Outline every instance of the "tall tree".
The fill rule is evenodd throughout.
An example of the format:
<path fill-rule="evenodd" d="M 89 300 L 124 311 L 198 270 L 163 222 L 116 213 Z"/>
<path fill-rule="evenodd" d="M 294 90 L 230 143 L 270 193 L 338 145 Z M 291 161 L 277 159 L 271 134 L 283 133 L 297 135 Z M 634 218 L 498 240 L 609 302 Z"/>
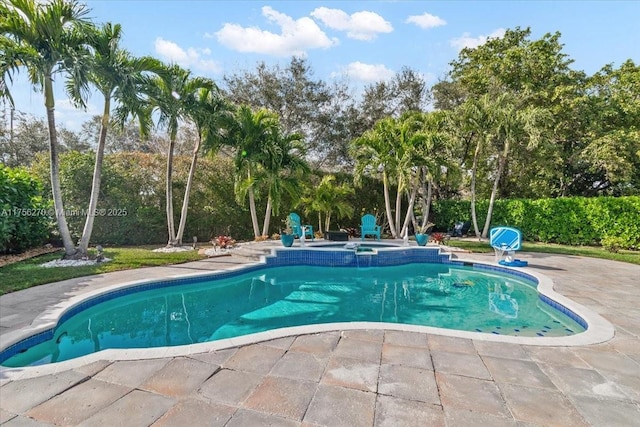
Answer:
<path fill-rule="evenodd" d="M 294 204 L 300 196 L 302 190 L 300 182 L 304 175 L 310 171 L 309 166 L 303 158 L 304 152 L 303 135 L 296 133 L 285 134 L 278 125 L 270 129 L 269 135 L 258 156 L 259 164 L 258 183 L 268 193 L 262 232 L 262 236 L 269 236 L 269 230 L 270 220 L 272 213 L 278 216 L 283 194 L 288 194 Z"/>
<path fill-rule="evenodd" d="M 487 238 L 491 222 L 492 214 L 499 183 L 502 178 L 507 163 L 513 150 L 519 149 L 525 151 L 530 151 L 533 147 L 537 146 L 544 136 L 544 121 L 549 119 L 549 115 L 541 108 L 529 106 L 523 108 L 517 99 L 510 99 L 501 95 L 491 109 L 493 117 L 492 123 L 494 127 L 491 133 L 491 139 L 494 156 L 497 164 L 494 168 L 494 180 L 485 222 L 481 238 Z"/>
<path fill-rule="evenodd" d="M 254 112 L 249 105 L 241 105 L 236 111 L 233 125 L 227 135 L 225 143 L 235 148 L 234 162 L 235 169 L 234 188 L 237 200 L 241 202 L 248 197 L 253 229 L 255 238 L 259 238 L 261 234 L 258 223 L 255 196 L 255 188 L 257 176 L 260 172 L 259 166 L 265 152 L 265 147 L 269 142 L 274 128 L 278 126 L 277 115 L 265 109 L 261 109 Z"/>
<path fill-rule="evenodd" d="M 29 166 L 32 162 L 37 153 L 48 151 L 49 146 L 47 124 L 43 119 L 34 117 L 18 111 L 14 112 L 13 128 L 6 132 L 0 136 L 0 160 L 8 167 Z"/>
<path fill-rule="evenodd" d="M 440 111 L 424 113 L 414 119 L 419 125 L 420 136 L 414 140 L 417 142 L 415 160 L 417 180 L 415 185 L 417 190 L 419 185 L 422 192 L 422 223 L 413 225 L 426 228 L 428 222 L 435 183 L 441 178 L 445 171 L 453 171 L 458 168 L 453 158 L 453 153 L 456 147 L 454 142 L 447 131 L 448 121 L 448 114 Z M 412 214 L 413 209 L 409 209 Z"/>
<path fill-rule="evenodd" d="M 54 76 L 63 74 L 68 78 L 66 88 L 74 102 L 83 106 L 87 95 L 87 86 L 86 73 L 90 60 L 87 46 L 87 33 L 91 25 L 87 17 L 88 9 L 77 1 L 55 0 L 45 3 L 34 0 L 6 0 L 0 3 L 0 44 L 3 49 L 3 58 L 0 62 L 4 96 L 9 97 L 6 81 L 11 79 L 11 75 L 23 67 L 27 69 L 30 82 L 43 93 L 49 131 L 49 145 L 51 172 L 51 180 L 56 220 L 65 250 L 65 257 L 73 256 L 76 252 L 66 219 L 60 186 L 59 167 L 59 145 L 56 132 L 55 113 L 55 101 L 53 88 Z"/>
<path fill-rule="evenodd" d="M 506 167 L 513 151 L 533 151 L 546 135 L 544 123 L 549 117 L 546 110 L 532 106 L 528 106 L 521 100 L 507 93 L 494 98 L 485 93 L 478 101 L 471 97 L 449 114 L 462 132 L 458 136 L 467 139 L 462 143 L 474 148 L 470 169 L 471 215 L 475 233 L 478 238 L 486 238 L 489 230 L 494 204 L 498 194 L 499 184 L 503 178 Z M 486 180 L 492 183 L 489 199 L 489 204 L 484 226 L 481 232 L 478 226 L 476 207 L 478 172 L 481 165 L 487 168 Z"/>
<path fill-rule="evenodd" d="M 413 221 L 413 210 L 420 185 L 420 177 L 424 172 L 434 168 L 432 164 L 443 132 L 432 125 L 433 119 L 428 119 L 428 115 L 415 111 L 405 113 L 399 118 L 388 117 L 377 122 L 374 127 L 352 142 L 352 152 L 356 160 L 355 177 L 358 181 L 363 174 L 375 175 L 382 174 L 383 188 L 385 200 L 385 210 L 391 234 L 395 239 L 407 234 L 409 221 Z M 391 182 L 396 185 L 395 216 L 392 212 L 389 187 Z M 403 221 L 402 219 L 402 199 L 406 196 L 408 204 Z"/>
<path fill-rule="evenodd" d="M 588 142 L 578 157 L 585 167 L 587 174 L 596 179 L 589 184 L 591 191 L 605 194 L 622 195 L 639 192 L 640 184 L 640 94 L 640 66 L 628 59 L 616 69 L 610 64 L 605 66 L 594 75 L 588 79 L 586 90 L 587 94 L 583 102 L 586 107 L 582 110 L 588 124 L 586 134 Z"/>
<path fill-rule="evenodd" d="M 367 175 L 375 177 L 381 176 L 383 184 L 383 191 L 385 203 L 385 212 L 391 233 L 394 238 L 398 236 L 398 232 L 392 211 L 390 195 L 390 179 L 395 177 L 396 165 L 396 158 L 394 155 L 394 149 L 396 142 L 395 121 L 392 117 L 380 120 L 376 123 L 373 129 L 369 130 L 351 142 L 351 154 L 356 161 L 354 175 L 355 181 L 358 185 L 363 176 Z"/>
<path fill-rule="evenodd" d="M 181 243 L 184 235 L 188 211 L 190 195 L 199 154 L 203 146 L 206 153 L 212 156 L 217 154 L 231 125 L 231 106 L 215 86 L 199 88 L 195 93 L 188 94 L 184 102 L 188 104 L 189 118 L 196 126 L 196 142 L 192 152 L 192 157 L 185 190 L 176 240 Z"/>
<path fill-rule="evenodd" d="M 518 28 L 506 30 L 503 37 L 492 38 L 482 45 L 472 49 L 468 48 L 462 50 L 458 58 L 451 63 L 451 87 L 465 96 L 478 99 L 487 94 L 493 101 L 505 93 L 517 99 L 522 108 L 529 107 L 543 108 L 551 112 L 545 126 L 550 138 L 525 156 L 514 153 L 509 162 L 513 167 L 500 183 L 499 191 L 506 192 L 508 185 L 512 192 L 534 196 L 568 195 L 570 187 L 580 180 L 584 169 L 577 160 L 582 149 L 585 135 L 585 124 L 579 109 L 579 100 L 584 94 L 584 73 L 571 70 L 572 61 L 564 51 L 560 33 L 549 33 L 536 40 L 531 39 L 531 30 Z M 528 167 L 534 157 L 539 163 L 538 168 Z"/>
<path fill-rule="evenodd" d="M 126 51 L 119 46 L 122 32 L 119 24 L 106 23 L 100 28 L 95 30 L 91 36 L 92 60 L 88 78 L 91 84 L 95 86 L 103 98 L 103 111 L 100 123 L 100 129 L 96 149 L 96 155 L 88 211 L 78 249 L 82 255 L 86 255 L 91 237 L 99 195 L 103 162 L 106 142 L 111 120 L 111 106 L 112 100 L 121 103 L 126 103 L 128 99 L 138 96 L 137 90 L 141 80 L 141 73 L 148 71 L 159 71 L 158 62 L 150 58 L 134 58 Z"/>
<path fill-rule="evenodd" d="M 168 246 L 178 245 L 173 206 L 173 165 L 174 153 L 179 126 L 182 121 L 188 120 L 194 108 L 199 108 L 189 100 L 201 89 L 215 90 L 215 83 L 209 79 L 198 77 L 191 77 L 191 72 L 175 64 L 167 67 L 150 80 L 144 91 L 148 98 L 149 106 L 146 117 L 142 116 L 143 127 L 148 129 L 149 119 L 154 112 L 158 114 L 158 126 L 166 130 L 169 140 L 165 177 L 166 181 L 166 211 L 168 235 Z"/>
<path fill-rule="evenodd" d="M 353 214 L 354 209 L 347 199 L 348 195 L 352 195 L 356 192 L 353 187 L 347 183 L 337 184 L 335 175 L 326 175 L 321 180 L 319 184 L 307 186 L 304 197 L 300 200 L 300 204 L 303 208 L 306 214 L 314 213 L 318 213 L 318 231 L 322 233 L 324 230 L 329 231 L 333 213 L 339 218 L 347 217 Z M 322 219 L 324 213 L 324 224 Z"/>
<path fill-rule="evenodd" d="M 449 80 L 441 80 L 431 88 L 434 106 L 438 110 L 451 110 L 462 104 L 467 99 L 467 95 L 464 89 L 460 83 Z"/>
<path fill-rule="evenodd" d="M 330 84 L 323 80 L 314 77 L 314 72 L 308 60 L 294 56 L 286 67 L 275 66 L 269 67 L 263 62 L 258 64 L 254 70 L 224 76 L 225 90 L 231 100 L 237 104 L 247 104 L 256 109 L 263 108 L 277 113 L 280 118 L 280 126 L 285 134 L 300 133 L 304 138 L 307 153 L 311 161 L 318 165 L 332 166 L 347 163 L 345 144 L 350 138 L 361 133 L 351 133 L 350 127 L 357 122 L 349 120 L 351 97 L 345 82 L 339 81 Z"/>
<path fill-rule="evenodd" d="M 476 209 L 477 191 L 476 187 L 478 173 L 478 169 L 481 164 L 487 146 L 487 142 L 490 138 L 491 126 L 490 103 L 488 94 L 479 99 L 469 98 L 465 102 L 449 113 L 450 124 L 449 128 L 453 138 L 458 138 L 459 146 L 461 146 L 464 152 L 461 158 L 462 163 L 467 163 L 471 160 L 470 169 L 470 212 L 476 237 L 480 238 L 481 234 L 478 224 Z M 471 156 L 466 153 L 473 149 L 473 155 Z"/>

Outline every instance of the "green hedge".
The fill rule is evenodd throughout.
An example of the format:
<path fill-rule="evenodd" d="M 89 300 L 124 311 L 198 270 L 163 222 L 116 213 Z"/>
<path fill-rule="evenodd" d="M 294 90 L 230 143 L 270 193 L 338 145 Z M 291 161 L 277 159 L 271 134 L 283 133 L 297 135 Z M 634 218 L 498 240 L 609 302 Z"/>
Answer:
<path fill-rule="evenodd" d="M 0 253 L 19 252 L 28 248 L 40 245 L 45 242 L 49 234 L 50 215 L 49 206 L 41 197 L 42 185 L 38 180 L 32 177 L 25 170 L 8 168 L 0 163 Z"/>
<path fill-rule="evenodd" d="M 590 198 L 578 197 L 530 200 L 524 199 L 508 199 L 495 201 L 491 226 L 507 225 L 521 229 L 525 240 L 574 245 L 600 245 L 622 248 L 640 248 L 640 196 L 628 196 L 626 197 L 604 197 Z M 450 228 L 454 222 L 470 220 L 470 201 L 438 201 L 433 204 L 432 215 L 437 228 L 442 230 Z M 479 227 L 483 228 L 489 201 L 476 201 L 476 209 Z"/>
<path fill-rule="evenodd" d="M 163 244 L 167 242 L 167 232 L 165 208 L 165 186 L 164 173 L 166 158 L 160 155 L 132 152 L 105 155 L 100 193 L 97 209 L 104 214 L 96 216 L 90 244 L 123 245 Z M 252 239 L 251 222 L 248 207 L 240 206 L 236 203 L 233 193 L 233 167 L 231 160 L 222 158 L 201 158 L 198 164 L 191 193 L 184 242 L 188 244 L 192 242 L 192 237 L 196 236 L 199 242 L 205 242 L 220 234 L 230 234 L 237 239 Z M 60 174 L 65 211 L 72 213 L 67 218 L 74 242 L 79 239 L 83 230 L 90 193 L 94 161 L 93 153 L 66 152 L 60 156 Z M 185 156 L 176 156 L 174 162 L 174 208 L 176 229 L 178 225 L 190 159 Z M 49 172 L 48 159 L 43 155 L 37 156 L 31 168 L 32 175 L 45 178 Z M 51 197 L 50 185 L 45 183 L 45 196 Z"/>

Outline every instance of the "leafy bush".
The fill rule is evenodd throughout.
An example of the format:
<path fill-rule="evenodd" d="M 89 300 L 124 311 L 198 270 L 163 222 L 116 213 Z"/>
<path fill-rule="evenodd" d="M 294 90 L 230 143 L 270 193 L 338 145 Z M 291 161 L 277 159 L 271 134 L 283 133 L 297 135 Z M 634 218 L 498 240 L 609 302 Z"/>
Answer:
<path fill-rule="evenodd" d="M 628 196 L 626 197 L 601 197 L 591 198 L 577 197 L 533 200 L 521 199 L 505 199 L 496 201 L 492 218 L 492 226 L 507 225 L 521 229 L 525 240 L 574 245 L 601 245 L 619 249 L 640 247 L 640 196 Z M 470 220 L 470 201 L 438 201 L 433 204 L 433 219 L 438 229 L 446 229 L 455 221 Z M 476 203 L 479 227 L 483 227 L 489 202 L 483 200 Z"/>
<path fill-rule="evenodd" d="M 165 202 L 164 156 L 153 154 L 133 152 L 124 152 L 105 156 L 100 193 L 97 209 L 99 213 L 96 217 L 91 240 L 92 244 L 125 245 L 162 244 L 167 242 Z M 218 235 L 231 234 L 241 239 L 251 238 L 249 209 L 238 205 L 233 194 L 233 164 L 228 158 L 204 158 L 199 160 L 190 197 L 189 209 L 184 237 L 185 242 L 191 243 L 194 235 L 199 242 L 208 241 Z M 73 214 L 66 217 L 74 240 L 78 240 L 83 230 L 89 198 L 94 159 L 94 153 L 67 152 L 60 156 L 60 176 L 65 210 Z M 189 157 L 177 156 L 174 160 L 174 209 L 176 226 L 178 224 L 190 161 Z M 48 158 L 39 155 L 30 170 L 38 177 L 46 177 L 49 172 Z M 51 197 L 50 185 L 46 185 L 44 193 Z"/>
<path fill-rule="evenodd" d="M 40 245 L 46 241 L 49 235 L 49 226 L 51 219 L 49 206 L 42 198 L 42 185 L 38 180 L 30 176 L 25 170 L 8 168 L 0 164 L 0 252 L 4 253 L 11 252 L 19 252 Z"/>

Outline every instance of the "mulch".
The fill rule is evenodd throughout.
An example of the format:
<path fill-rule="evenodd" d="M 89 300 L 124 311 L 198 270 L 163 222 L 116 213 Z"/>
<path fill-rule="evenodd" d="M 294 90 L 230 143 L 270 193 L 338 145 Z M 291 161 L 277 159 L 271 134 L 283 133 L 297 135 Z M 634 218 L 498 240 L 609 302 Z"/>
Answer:
<path fill-rule="evenodd" d="M 0 267 L 2 267 L 18 262 L 42 255 L 58 251 L 62 251 L 62 248 L 53 247 L 50 245 L 46 245 L 46 246 L 38 248 L 31 249 L 19 254 L 0 255 Z"/>

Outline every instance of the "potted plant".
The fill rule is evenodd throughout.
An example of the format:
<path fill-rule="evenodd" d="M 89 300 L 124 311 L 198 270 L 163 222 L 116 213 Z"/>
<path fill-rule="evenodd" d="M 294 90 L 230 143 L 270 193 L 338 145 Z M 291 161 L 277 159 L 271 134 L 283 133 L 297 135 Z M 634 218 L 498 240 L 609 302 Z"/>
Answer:
<path fill-rule="evenodd" d="M 295 237 L 293 233 L 291 220 L 288 215 L 283 221 L 285 226 L 284 230 L 280 234 L 280 238 L 283 246 L 288 247 L 292 247 Z"/>
<path fill-rule="evenodd" d="M 435 224 L 429 222 L 427 223 L 422 225 L 418 227 L 415 237 L 416 241 L 419 246 L 425 246 L 427 243 L 429 239 L 429 235 L 428 233 L 430 230 Z"/>

